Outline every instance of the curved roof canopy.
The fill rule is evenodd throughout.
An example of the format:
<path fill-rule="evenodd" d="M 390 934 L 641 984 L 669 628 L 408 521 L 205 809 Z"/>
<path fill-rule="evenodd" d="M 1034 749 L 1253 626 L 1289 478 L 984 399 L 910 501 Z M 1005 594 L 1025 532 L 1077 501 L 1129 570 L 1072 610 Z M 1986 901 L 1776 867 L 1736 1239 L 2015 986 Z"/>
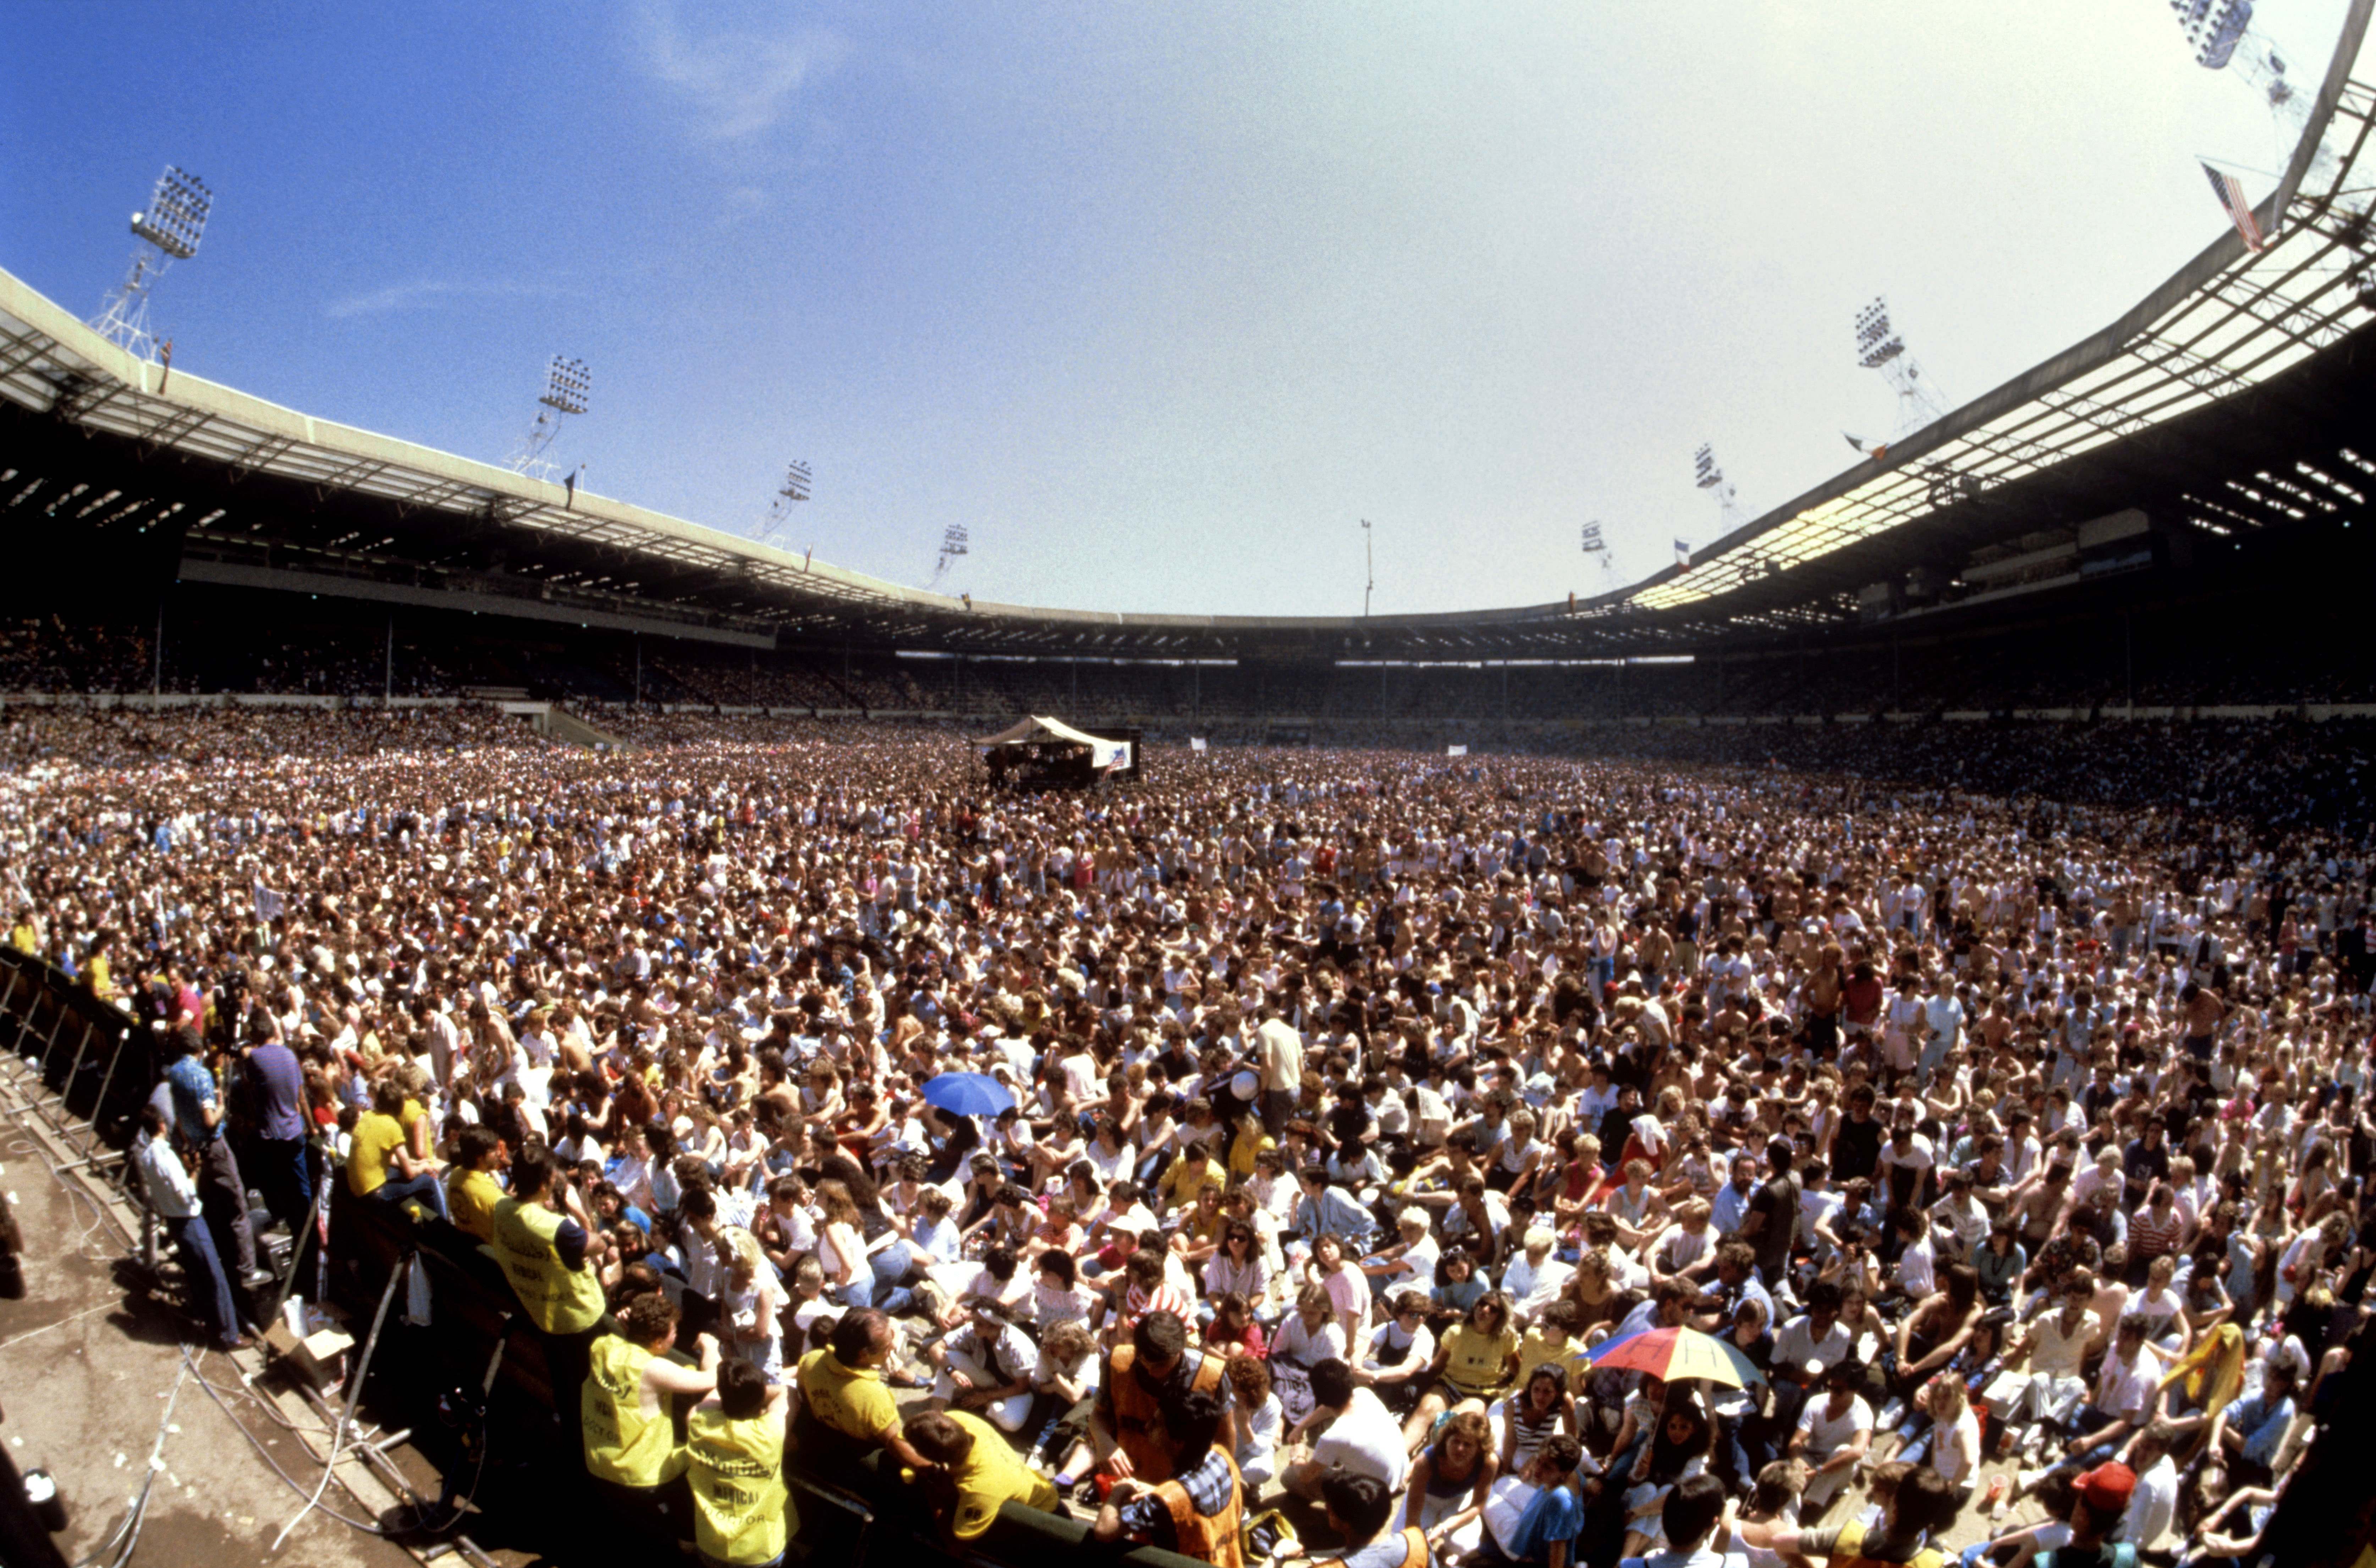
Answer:
<path fill-rule="evenodd" d="M 6 455 L 45 424 L 116 442 L 139 457 L 172 453 L 186 473 L 213 476 L 184 495 L 129 498 L 62 478 L 38 499 L 50 515 L 111 520 L 135 509 L 184 533 L 184 578 L 391 594 L 466 591 L 539 605 L 543 617 L 637 617 L 754 643 L 825 636 L 971 653 L 1185 659 L 1285 655 L 1372 659 L 1560 658 L 1662 651 L 1724 636 L 1853 621 L 1859 589 L 1922 558 L 1926 541 L 1975 543 L 1975 529 L 1957 521 L 1984 497 L 2150 441 L 2156 431 L 2268 384 L 2376 321 L 2376 251 L 2365 192 L 2352 184 L 2376 117 L 2376 88 L 2353 77 L 2375 0 L 2355 0 L 2286 177 L 2258 210 L 2271 244 L 2255 254 L 2229 231 L 2103 330 L 1717 541 L 1691 564 L 1597 597 L 1476 612 L 1351 618 L 1164 615 L 992 603 L 893 584 L 647 509 L 292 410 L 131 355 L 17 279 L 0 271 L 0 509 L 16 509 L 49 481 L 39 463 Z M 251 518 L 220 498 L 250 475 L 266 493 L 311 492 L 313 505 Z M 2199 520 L 2222 503 L 2188 496 Z M 1990 525 L 2017 533 L 2018 516 Z"/>

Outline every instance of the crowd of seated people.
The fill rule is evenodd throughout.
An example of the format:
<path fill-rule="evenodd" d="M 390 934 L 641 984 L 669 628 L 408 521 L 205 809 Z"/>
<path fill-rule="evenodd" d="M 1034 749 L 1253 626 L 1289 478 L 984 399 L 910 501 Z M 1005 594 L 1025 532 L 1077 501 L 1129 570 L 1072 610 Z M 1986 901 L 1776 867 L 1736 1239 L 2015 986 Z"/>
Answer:
<path fill-rule="evenodd" d="M 137 1161 L 214 1340 L 245 1337 L 266 1261 L 238 1194 L 256 1185 L 288 1225 L 324 1183 L 484 1241 L 581 1403 L 588 1471 L 726 1563 L 760 1564 L 783 1549 L 785 1455 L 857 1489 L 899 1488 L 958 1539 L 1013 1503 L 1231 1565 L 1259 1515 L 1284 1507 L 1312 1555 L 1373 1568 L 1770 1554 L 1909 1562 L 1943 1549 L 2243 1556 L 2321 1426 L 2376 1267 L 2367 1183 L 2370 865 L 2366 818 L 2303 815 L 2289 797 L 2339 729 L 2156 729 L 2162 769 L 2210 768 L 2225 793 L 2186 814 L 2108 795 L 2084 748 L 2128 727 L 2071 727 L 2070 752 L 1947 788 L 1888 783 L 1883 726 L 1826 726 L 1827 768 L 1324 746 L 1150 750 L 1143 782 L 1085 795 L 995 793 L 957 727 L 680 714 L 622 754 L 551 743 L 485 707 L 422 710 L 8 710 L 0 839 L 13 873 L 11 941 L 165 1031 L 177 1052 Z M 1721 1361 L 1644 1360 L 1665 1330 L 1715 1341 Z M 2241 745 L 2273 783 L 2214 761 Z M 945 1109 L 948 1075 L 988 1099 Z"/>

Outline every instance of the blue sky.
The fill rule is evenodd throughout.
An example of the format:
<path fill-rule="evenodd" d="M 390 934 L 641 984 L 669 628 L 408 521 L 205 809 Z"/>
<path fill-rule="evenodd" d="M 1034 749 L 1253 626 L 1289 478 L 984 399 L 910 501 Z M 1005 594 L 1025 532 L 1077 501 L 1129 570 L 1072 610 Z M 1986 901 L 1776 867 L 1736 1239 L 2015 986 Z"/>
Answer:
<path fill-rule="evenodd" d="M 2220 232 L 2196 154 L 2233 163 L 2257 199 L 2283 150 L 2247 84 L 2195 67 L 2163 0 L 1736 0 L 1729 4 L 869 6 L 710 3 L 336 6 L 14 0 L 0 72 L 0 264 L 77 312 L 93 313 L 132 253 L 124 222 L 168 160 L 199 172 L 219 194 L 204 250 L 159 287 L 153 314 L 184 369 L 315 414 L 498 461 L 527 425 L 551 353 L 589 362 L 594 402 L 553 452 L 593 490 L 738 532 L 756 526 L 789 459 L 812 463 L 815 491 L 779 541 L 893 580 L 923 582 L 948 524 L 975 540 L 944 585 L 984 599 L 1147 611 L 1348 614 L 1361 607 L 1361 517 L 1376 523 L 1378 611 L 1449 610 L 1546 600 L 1635 577 L 1717 530 L 1715 508 L 1690 486 L 1692 448 L 1711 440 L 1752 513 L 1798 493 L 1849 458 L 1839 433 L 1886 434 L 1895 409 L 1881 380 L 1853 365 L 1850 316 L 1881 291 L 1927 372 L 1954 400 L 1976 395 L 2103 324 Z M 2258 24 L 2314 85 L 2343 0 L 2263 0 Z M 1616 551 L 1613 577 L 1578 552 L 1578 526 L 1598 517 Z"/>

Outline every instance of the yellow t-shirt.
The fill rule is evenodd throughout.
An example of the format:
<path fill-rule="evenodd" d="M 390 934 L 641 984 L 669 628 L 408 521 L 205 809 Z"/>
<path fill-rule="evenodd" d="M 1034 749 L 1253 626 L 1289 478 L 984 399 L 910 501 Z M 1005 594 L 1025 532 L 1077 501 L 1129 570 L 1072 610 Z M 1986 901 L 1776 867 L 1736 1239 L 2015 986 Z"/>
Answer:
<path fill-rule="evenodd" d="M 363 1113 L 355 1123 L 347 1165 L 347 1175 L 350 1192 L 357 1196 L 368 1196 L 388 1182 L 390 1156 L 406 1143 L 404 1129 L 395 1118 L 376 1111 Z"/>
<path fill-rule="evenodd" d="M 796 1381 L 811 1415 L 819 1422 L 845 1435 L 873 1445 L 883 1431 L 898 1421 L 896 1401 L 876 1369 L 852 1369 L 840 1362 L 827 1348 L 810 1351 L 799 1363 Z"/>
<path fill-rule="evenodd" d="M 1465 1322 L 1448 1330 L 1441 1344 L 1448 1355 L 1443 1379 L 1464 1396 L 1486 1397 L 1503 1392 L 1511 1385 L 1503 1373 L 1510 1357 L 1519 1347 L 1518 1334 L 1507 1329 L 1489 1337 Z"/>
<path fill-rule="evenodd" d="M 401 1111 L 397 1118 L 409 1142 L 415 1126 L 425 1119 L 427 1113 L 419 1101 L 408 1096 Z M 434 1148 L 434 1135 L 425 1141 Z"/>
<path fill-rule="evenodd" d="M 1257 1157 L 1263 1150 L 1277 1148 L 1277 1139 L 1260 1130 L 1257 1123 L 1251 1132 L 1243 1125 L 1232 1139 L 1229 1158 L 1229 1169 L 1232 1177 L 1241 1180 L 1252 1178 L 1255 1172 Z"/>
<path fill-rule="evenodd" d="M 1568 1390 L 1572 1394 L 1580 1392 L 1583 1379 L 1590 1367 L 1589 1358 L 1580 1344 L 1571 1336 L 1559 1347 L 1552 1347 L 1539 1327 L 1527 1330 L 1520 1346 L 1520 1367 L 1516 1385 L 1522 1389 L 1536 1367 L 1544 1364 L 1555 1364 L 1565 1368 Z"/>
<path fill-rule="evenodd" d="M 454 1225 L 483 1241 L 493 1241 L 494 1207 L 505 1193 L 489 1171 L 457 1169 L 449 1175 L 447 1184 L 449 1212 Z"/>
<path fill-rule="evenodd" d="M 1010 1500 L 1052 1514 L 1059 1511 L 1059 1496 L 1052 1481 L 1029 1468 L 993 1425 L 969 1411 L 951 1410 L 945 1413 L 975 1438 L 973 1447 L 964 1458 L 949 1467 L 957 1498 L 950 1526 L 956 1538 L 968 1539 L 981 1536 L 995 1519 L 1002 1504 Z"/>
<path fill-rule="evenodd" d="M 1160 1180 L 1160 1190 L 1174 1207 L 1191 1206 L 1200 1193 L 1207 1187 L 1221 1188 L 1227 1185 L 1227 1177 L 1222 1168 L 1199 1152 L 1183 1152 L 1167 1169 Z"/>

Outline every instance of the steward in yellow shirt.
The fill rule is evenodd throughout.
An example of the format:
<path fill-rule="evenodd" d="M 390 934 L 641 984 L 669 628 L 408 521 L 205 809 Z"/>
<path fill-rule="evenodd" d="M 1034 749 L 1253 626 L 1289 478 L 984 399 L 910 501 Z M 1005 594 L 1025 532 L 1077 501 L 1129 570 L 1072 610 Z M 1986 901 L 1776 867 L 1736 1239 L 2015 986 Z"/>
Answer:
<path fill-rule="evenodd" d="M 757 1568 L 779 1562 L 798 1524 L 782 1475 L 790 1390 L 769 1384 L 755 1363 L 735 1359 L 719 1366 L 717 1392 L 692 1411 L 688 1419 L 687 1473 L 693 1496 L 695 1544 L 705 1562 L 727 1563 L 731 1568 Z"/>
<path fill-rule="evenodd" d="M 595 1479 L 637 1491 L 651 1491 L 686 1471 L 686 1450 L 676 1443 L 668 1398 L 676 1394 L 706 1395 L 717 1387 L 719 1349 L 707 1334 L 697 1337 L 702 1367 L 689 1369 L 667 1358 L 675 1342 L 680 1312 L 663 1294 L 653 1292 L 632 1300 L 619 1324 L 620 1333 L 599 1336 L 589 1349 L 590 1371 L 581 1389 L 581 1419 L 587 1467 Z"/>
<path fill-rule="evenodd" d="M 970 1412 L 951 1410 L 920 1415 L 906 1422 L 906 1439 L 920 1455 L 942 1467 L 945 1485 L 935 1499 L 935 1511 L 951 1535 L 960 1541 L 980 1537 L 994 1521 L 1003 1503 L 1010 1500 L 1053 1515 L 1061 1510 L 1055 1484 L 1026 1465 L 994 1426 Z"/>

